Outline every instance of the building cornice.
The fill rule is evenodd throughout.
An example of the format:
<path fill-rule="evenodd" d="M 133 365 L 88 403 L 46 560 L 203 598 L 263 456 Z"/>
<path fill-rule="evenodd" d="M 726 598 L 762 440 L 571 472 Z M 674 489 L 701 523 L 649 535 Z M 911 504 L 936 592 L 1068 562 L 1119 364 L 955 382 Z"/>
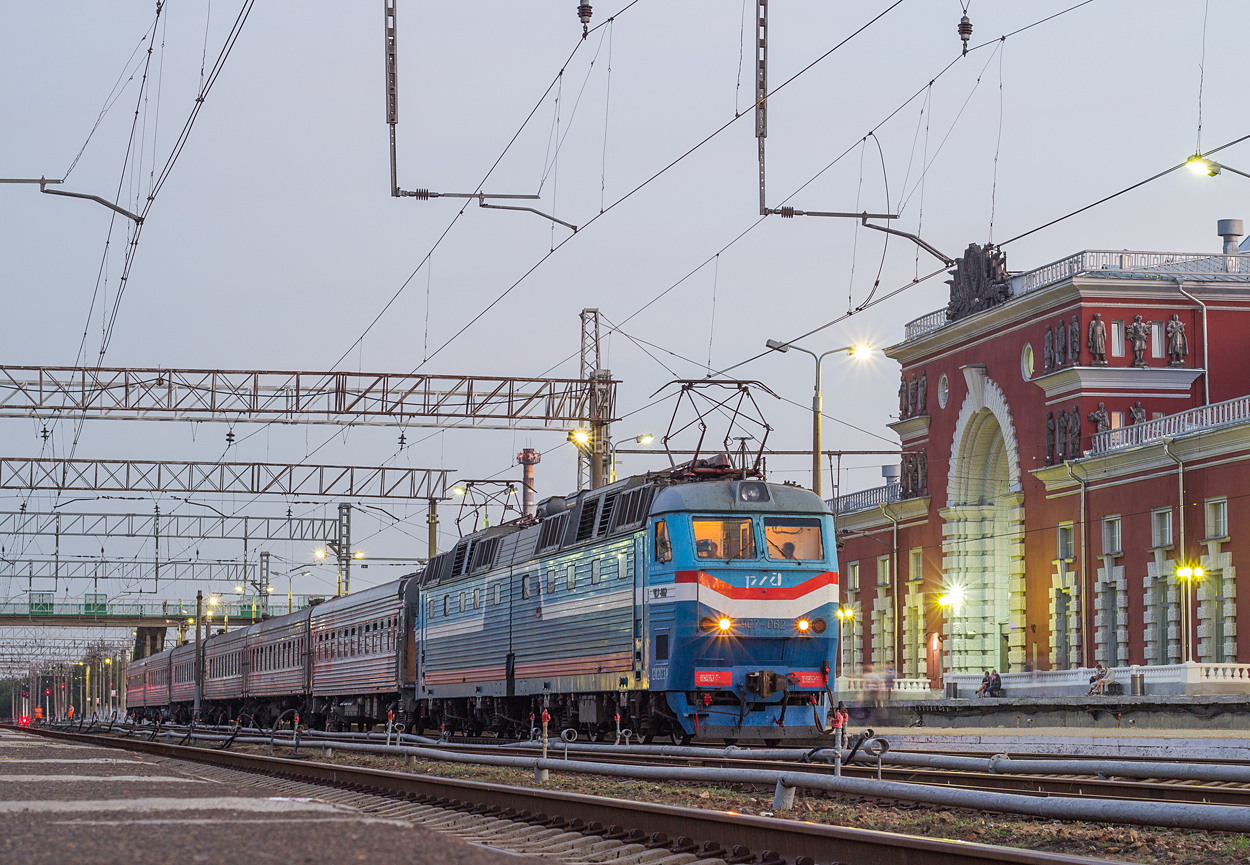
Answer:
<path fill-rule="evenodd" d="M 1043 483 L 1048 494 L 1076 488 L 1083 479 L 1089 486 L 1098 486 L 1127 477 L 1136 477 L 1147 473 L 1176 468 L 1176 462 L 1170 458 L 1164 448 L 1164 440 L 1160 439 L 1137 446 L 1084 457 L 1071 463 L 1077 479 L 1071 478 L 1066 464 L 1046 467 L 1032 471 L 1033 476 Z M 1190 468 L 1200 468 L 1209 461 L 1250 450 L 1250 423 L 1242 423 L 1175 437 L 1169 441 L 1170 450 Z"/>
<path fill-rule="evenodd" d="M 890 516 L 897 520 L 901 526 L 905 523 L 913 523 L 918 520 L 927 520 L 931 497 L 923 496 L 877 506 L 837 516 L 834 520 L 840 534 L 872 531 L 891 526 L 892 522 L 882 509 L 888 509 Z"/>
<path fill-rule="evenodd" d="M 1195 305 L 1178 292 L 1176 278 L 1100 278 L 1093 276 L 1079 276 L 1008 300 L 1002 304 L 884 349 L 884 354 L 905 367 L 932 354 L 959 347 L 1038 316 L 1041 311 L 1058 305 L 1110 299 L 1131 300 L 1133 304 L 1177 303 L 1187 307 Z M 1250 309 L 1245 282 L 1207 282 L 1186 278 L 1184 283 L 1188 291 L 1207 302 L 1239 302 L 1243 308 Z"/>
<path fill-rule="evenodd" d="M 904 419 L 887 424 L 899 437 L 901 442 L 905 444 L 910 441 L 927 437 L 930 423 L 930 415 L 926 414 Z"/>
<path fill-rule="evenodd" d="M 1047 400 L 1073 394 L 1094 392 L 1125 391 L 1128 396 L 1150 392 L 1174 393 L 1178 395 L 1188 395 L 1194 381 L 1206 371 L 1200 368 L 1172 367 L 1145 367 L 1077 366 L 1034 377 L 1031 381 L 1043 389 Z"/>

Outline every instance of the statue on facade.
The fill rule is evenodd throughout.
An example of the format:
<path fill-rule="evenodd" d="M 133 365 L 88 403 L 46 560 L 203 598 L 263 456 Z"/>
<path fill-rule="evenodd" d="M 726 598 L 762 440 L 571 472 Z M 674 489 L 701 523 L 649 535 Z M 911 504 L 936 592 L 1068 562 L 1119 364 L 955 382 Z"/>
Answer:
<path fill-rule="evenodd" d="M 905 372 L 901 374 L 898 394 L 899 398 L 899 419 L 902 420 L 908 418 L 908 390 L 906 376 Z"/>
<path fill-rule="evenodd" d="M 1061 319 L 1057 324 L 1055 331 L 1055 370 L 1064 368 L 1066 364 L 1065 360 L 1068 352 L 1067 343 L 1067 328 L 1065 322 Z"/>
<path fill-rule="evenodd" d="M 1077 459 L 1081 457 L 1082 424 L 1079 404 L 1073 406 L 1072 412 L 1069 416 L 1068 435 L 1068 442 L 1066 452 L 1068 459 Z"/>
<path fill-rule="evenodd" d="M 910 417 L 916 416 L 917 412 L 918 383 L 917 374 L 913 373 L 908 384 L 908 411 L 907 416 Z"/>
<path fill-rule="evenodd" d="M 927 449 L 923 447 L 917 459 L 918 471 L 918 493 L 921 495 L 927 495 L 929 491 L 927 479 Z"/>
<path fill-rule="evenodd" d="M 1043 344 L 1043 373 L 1050 373 L 1054 367 L 1054 345 L 1052 331 L 1050 325 L 1046 325 Z"/>
<path fill-rule="evenodd" d="M 927 370 L 922 370 L 918 384 L 917 395 L 917 414 L 922 415 L 927 415 L 927 393 L 928 389 L 927 378 Z"/>
<path fill-rule="evenodd" d="M 1142 405 L 1140 399 L 1128 410 L 1134 425 L 1146 422 L 1146 412 Z"/>
<path fill-rule="evenodd" d="M 1067 442 L 1069 422 L 1069 416 L 1067 412 L 1061 410 L 1058 417 L 1057 426 L 1057 434 L 1056 455 L 1057 461 L 1061 462 L 1066 458 L 1072 456 L 1072 452 L 1067 446 Z"/>
<path fill-rule="evenodd" d="M 1080 328 L 1078 315 L 1074 315 L 1069 326 L 1068 343 L 1068 361 L 1070 366 L 1078 366 L 1080 363 Z"/>
<path fill-rule="evenodd" d="M 1142 316 L 1138 314 L 1126 329 L 1126 337 L 1132 348 L 1134 358 L 1133 367 L 1146 367 L 1148 364 L 1145 358 L 1145 354 L 1150 336 L 1150 326 L 1144 322 Z"/>
<path fill-rule="evenodd" d="M 1096 313 L 1088 328 L 1087 345 L 1092 357 L 1091 364 L 1095 366 L 1106 365 L 1106 346 L 1107 340 L 1106 327 L 1101 318 L 1101 314 Z"/>
<path fill-rule="evenodd" d="M 1098 402 L 1098 409 L 1088 414 L 1088 420 L 1095 424 L 1096 429 L 1095 433 L 1102 433 L 1111 429 L 1110 416 L 1105 407 L 1105 402 Z"/>
<path fill-rule="evenodd" d="M 1046 450 L 1045 465 L 1050 466 L 1054 465 L 1056 461 L 1056 426 L 1053 412 L 1048 412 L 1046 416 L 1046 430 L 1045 434 L 1046 446 Z"/>
<path fill-rule="evenodd" d="M 955 321 L 1000 304 L 1010 298 L 1010 277 L 1007 271 L 1005 253 L 999 248 L 989 245 L 983 248 L 975 243 L 968 246 L 964 256 L 955 260 L 955 268 L 949 272 L 953 279 L 946 281 L 950 288 L 950 298 L 946 311 L 948 321 Z"/>
<path fill-rule="evenodd" d="M 904 452 L 901 456 L 900 487 L 900 498 L 905 499 L 910 498 L 912 494 L 911 475 L 911 455 Z"/>
<path fill-rule="evenodd" d="M 1176 313 L 1166 325 L 1167 347 L 1171 366 L 1183 366 L 1185 357 L 1188 352 L 1188 343 L 1184 324 Z"/>

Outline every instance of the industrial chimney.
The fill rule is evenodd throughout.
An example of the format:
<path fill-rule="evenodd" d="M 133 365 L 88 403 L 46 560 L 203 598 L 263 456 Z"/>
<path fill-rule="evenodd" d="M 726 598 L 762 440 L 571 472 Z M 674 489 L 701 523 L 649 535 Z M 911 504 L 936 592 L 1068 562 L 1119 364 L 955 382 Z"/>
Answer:
<path fill-rule="evenodd" d="M 535 512 L 534 466 L 541 461 L 541 456 L 535 449 L 525 448 L 517 455 L 517 461 L 523 468 L 522 510 L 525 516 L 534 516 Z"/>

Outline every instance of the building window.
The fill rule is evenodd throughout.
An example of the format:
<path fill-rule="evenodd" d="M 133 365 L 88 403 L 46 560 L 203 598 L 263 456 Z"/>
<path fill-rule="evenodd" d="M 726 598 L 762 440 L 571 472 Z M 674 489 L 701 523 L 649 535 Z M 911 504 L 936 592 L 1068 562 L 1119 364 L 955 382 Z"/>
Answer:
<path fill-rule="evenodd" d="M 1166 343 L 1165 336 L 1164 323 L 1159 321 L 1150 322 L 1151 342 L 1151 356 L 1154 358 L 1163 358 L 1165 354 Z"/>
<path fill-rule="evenodd" d="M 908 578 L 909 582 L 921 582 L 923 579 L 922 568 L 923 570 L 923 559 L 922 550 L 918 548 L 910 551 L 910 558 Z"/>
<path fill-rule="evenodd" d="M 1025 343 L 1022 350 L 1021 359 L 1021 370 L 1022 376 L 1025 381 L 1029 381 L 1033 377 L 1034 369 L 1034 354 L 1031 344 Z"/>
<path fill-rule="evenodd" d="M 944 409 L 947 406 L 949 398 L 949 384 L 947 376 L 944 372 L 940 378 L 937 392 L 939 407 Z"/>
<path fill-rule="evenodd" d="M 1206 503 L 1207 515 L 1206 519 L 1207 535 L 1209 539 L 1226 537 L 1228 533 L 1227 518 L 1227 499 L 1211 500 Z"/>
<path fill-rule="evenodd" d="M 1069 560 L 1074 558 L 1074 528 L 1072 524 L 1067 524 L 1058 526 L 1057 537 L 1057 558 L 1062 559 Z"/>
<path fill-rule="evenodd" d="M 858 592 L 860 589 L 860 578 L 859 580 L 860 565 L 858 561 L 848 563 L 847 568 L 847 576 L 845 588 L 847 592 Z"/>
<path fill-rule="evenodd" d="M 1125 412 L 1121 411 L 1112 411 L 1109 413 L 1110 417 L 1110 425 L 1111 429 L 1122 429 L 1125 425 Z"/>
<path fill-rule="evenodd" d="M 890 581 L 890 556 L 880 556 L 877 560 L 877 586 L 884 586 L 889 585 Z"/>
<path fill-rule="evenodd" d="M 1123 320 L 1113 320 L 1111 323 L 1111 330 L 1110 334 L 1111 340 L 1111 355 L 1117 357 L 1123 357 L 1125 353 L 1125 324 Z"/>
<path fill-rule="evenodd" d="M 1156 547 L 1172 546 L 1172 508 L 1155 510 L 1152 514 L 1152 545 Z"/>
<path fill-rule="evenodd" d="M 1103 518 L 1103 555 L 1118 555 L 1122 552 L 1121 539 L 1121 518 L 1117 516 Z"/>

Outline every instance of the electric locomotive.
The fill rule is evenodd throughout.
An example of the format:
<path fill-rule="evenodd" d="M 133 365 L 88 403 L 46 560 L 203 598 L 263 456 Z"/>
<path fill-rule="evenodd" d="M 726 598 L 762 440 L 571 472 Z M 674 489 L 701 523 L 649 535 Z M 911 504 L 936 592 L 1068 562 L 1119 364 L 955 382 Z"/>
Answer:
<path fill-rule="evenodd" d="M 527 735 L 545 710 L 561 728 L 574 728 L 595 737 L 627 729 L 645 739 L 664 734 L 682 742 L 694 737 L 767 742 L 817 735 L 833 696 L 831 676 L 836 642 L 837 572 L 832 517 L 826 504 L 808 490 L 746 478 L 709 460 L 700 477 L 689 472 L 638 476 L 598 489 L 543 501 L 534 520 L 501 525 L 469 536 L 427 565 L 420 592 L 421 662 L 414 710 L 422 724 L 475 735 L 491 728 L 501 735 Z"/>

